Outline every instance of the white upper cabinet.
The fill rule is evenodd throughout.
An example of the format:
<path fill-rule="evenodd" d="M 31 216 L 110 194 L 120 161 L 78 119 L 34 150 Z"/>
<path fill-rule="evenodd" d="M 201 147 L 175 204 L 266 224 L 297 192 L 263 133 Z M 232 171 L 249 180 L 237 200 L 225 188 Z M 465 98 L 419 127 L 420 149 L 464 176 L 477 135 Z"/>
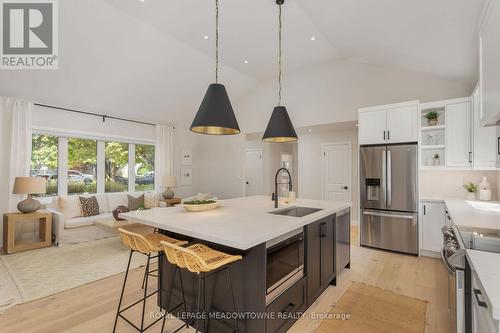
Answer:
<path fill-rule="evenodd" d="M 473 120 L 473 159 L 474 169 L 496 169 L 496 139 L 497 141 L 496 132 L 496 127 L 481 127 L 480 122 L 481 107 L 480 98 L 479 87 L 475 88 L 472 98 Z"/>
<path fill-rule="evenodd" d="M 359 112 L 358 126 L 359 136 L 359 144 L 371 144 L 386 143 L 386 110 L 377 110 L 375 111 L 369 111 Z"/>
<path fill-rule="evenodd" d="M 500 28 L 500 2 L 496 0 L 487 0 L 480 31 L 480 87 L 481 91 L 480 95 L 481 99 L 482 109 L 480 117 L 481 125 L 495 125 L 500 119 L 500 42 L 499 34 Z"/>
<path fill-rule="evenodd" d="M 446 105 L 446 165 L 449 167 L 458 167 L 463 168 L 472 166 L 471 117 L 471 104 L 469 100 L 465 102 L 455 103 Z"/>
<path fill-rule="evenodd" d="M 419 101 L 403 103 L 374 107 L 360 109 L 358 112 L 358 128 L 359 144 L 374 144 L 395 143 L 414 142 L 418 142 L 418 119 Z"/>
<path fill-rule="evenodd" d="M 404 142 L 417 142 L 418 138 L 418 105 L 409 106 L 389 109 L 387 111 L 387 140 L 389 143 Z"/>

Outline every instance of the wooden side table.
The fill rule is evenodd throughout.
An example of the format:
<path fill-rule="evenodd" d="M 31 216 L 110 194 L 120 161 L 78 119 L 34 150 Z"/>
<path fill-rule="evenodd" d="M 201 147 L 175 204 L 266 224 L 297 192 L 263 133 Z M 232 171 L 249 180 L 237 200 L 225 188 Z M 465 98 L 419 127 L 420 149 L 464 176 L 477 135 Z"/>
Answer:
<path fill-rule="evenodd" d="M 3 244 L 4 250 L 7 254 L 46 247 L 50 247 L 52 238 L 52 212 L 41 210 L 36 212 L 27 214 L 19 213 L 10 213 L 4 214 L 3 221 Z M 16 228 L 20 223 L 27 222 L 32 222 L 37 220 L 39 224 L 39 241 L 31 242 L 27 242 L 23 241 L 19 242 L 15 242 Z"/>
<path fill-rule="evenodd" d="M 179 198 L 166 199 L 163 198 L 159 200 L 160 202 L 160 206 L 165 205 L 162 207 L 171 207 L 180 204 L 182 200 L 183 199 Z"/>

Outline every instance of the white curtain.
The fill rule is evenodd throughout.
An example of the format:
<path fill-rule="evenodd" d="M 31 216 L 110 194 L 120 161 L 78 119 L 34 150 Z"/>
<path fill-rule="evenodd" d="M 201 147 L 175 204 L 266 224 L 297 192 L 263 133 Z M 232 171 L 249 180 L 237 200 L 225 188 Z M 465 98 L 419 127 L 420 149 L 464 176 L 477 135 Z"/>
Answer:
<path fill-rule="evenodd" d="M 12 98 L 0 97 L 0 144 L 2 151 L 2 158 L 0 162 L 0 174 L 2 174 L 0 185 L 0 202 L 2 212 L 11 211 L 17 211 L 16 207 L 18 202 L 25 197 L 12 194 L 15 178 L 19 176 L 29 176 L 31 156 L 32 134 L 32 117 L 33 103 L 25 100 Z"/>
<path fill-rule="evenodd" d="M 156 125 L 156 133 L 155 166 L 155 186 L 157 191 L 164 187 L 163 183 L 166 175 L 173 175 L 173 138 L 174 128 L 171 126 L 160 125 Z"/>

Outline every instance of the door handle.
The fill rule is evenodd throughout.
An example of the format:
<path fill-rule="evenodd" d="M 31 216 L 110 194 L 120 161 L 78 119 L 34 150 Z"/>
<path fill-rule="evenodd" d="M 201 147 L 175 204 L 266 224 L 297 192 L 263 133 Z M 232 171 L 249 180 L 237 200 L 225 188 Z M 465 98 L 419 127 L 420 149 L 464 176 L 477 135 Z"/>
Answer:
<path fill-rule="evenodd" d="M 487 303 L 479 299 L 479 295 L 483 296 L 481 290 L 477 289 L 473 289 L 473 292 L 475 296 L 477 302 L 479 306 L 486 308 L 488 308 Z"/>
<path fill-rule="evenodd" d="M 364 211 L 363 213 L 364 215 L 380 217 L 396 218 L 413 220 L 415 216 L 411 215 L 393 214 L 382 213 L 371 211 Z"/>
<path fill-rule="evenodd" d="M 326 226 L 326 222 L 322 222 L 320 225 L 320 233 L 319 237 L 321 238 L 325 238 L 326 236 L 326 230 L 325 232 Z"/>

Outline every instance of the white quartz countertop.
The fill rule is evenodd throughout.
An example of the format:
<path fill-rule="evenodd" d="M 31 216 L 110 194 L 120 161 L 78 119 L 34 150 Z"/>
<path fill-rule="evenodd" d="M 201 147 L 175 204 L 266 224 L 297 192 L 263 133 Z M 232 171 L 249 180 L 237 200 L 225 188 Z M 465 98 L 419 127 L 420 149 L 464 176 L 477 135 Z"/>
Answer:
<path fill-rule="evenodd" d="M 486 294 L 487 299 L 491 305 L 491 310 L 493 318 L 500 321 L 500 254 L 473 250 L 467 250 L 467 256 L 469 264 L 475 271 Z"/>
<path fill-rule="evenodd" d="M 156 208 L 143 211 L 137 211 L 121 214 L 120 216 L 132 222 L 138 223 L 231 247 L 242 250 L 246 250 L 301 227 L 352 206 L 350 202 L 338 202 L 302 199 L 298 199 L 291 205 L 280 204 L 278 209 L 274 209 L 274 203 L 269 196 L 255 196 L 249 197 L 225 200 L 221 200 L 219 209 L 202 212 L 187 212 L 181 207 Z M 268 214 L 270 212 L 287 208 L 297 206 L 316 208 L 321 208 L 322 210 L 300 218 L 273 214 Z"/>
<path fill-rule="evenodd" d="M 448 211 L 455 225 L 460 226 L 494 229 L 500 229 L 500 203 L 491 201 L 470 201 L 459 199 L 444 199 Z M 486 294 L 486 296 L 491 305 L 493 318 L 500 321 L 500 254 L 496 253 L 467 249 L 466 252 L 469 263 L 475 271 Z"/>
<path fill-rule="evenodd" d="M 460 226 L 475 227 L 493 229 L 500 229 L 500 203 L 492 201 L 469 201 L 461 199 L 448 199 L 444 199 L 447 208 L 452 218 L 455 225 Z"/>

